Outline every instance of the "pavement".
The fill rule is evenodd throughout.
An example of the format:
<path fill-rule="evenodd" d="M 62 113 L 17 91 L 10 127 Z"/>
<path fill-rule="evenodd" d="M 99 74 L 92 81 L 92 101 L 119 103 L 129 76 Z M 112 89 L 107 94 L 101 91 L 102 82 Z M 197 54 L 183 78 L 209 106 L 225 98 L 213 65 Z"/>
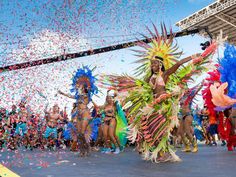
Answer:
<path fill-rule="evenodd" d="M 28 150 L 21 150 L 14 152 L 8 152 L 4 151 L 0 152 L 0 163 L 8 167 L 8 168 L 22 177 L 85 177 L 83 176 L 90 177 L 207 177 L 236 177 L 236 150 L 232 152 L 227 151 L 226 147 L 216 146 L 218 147 L 211 147 L 203 145 L 199 145 L 199 152 L 194 154 L 192 153 L 184 153 L 179 150 L 176 153 L 181 157 L 182 162 L 173 163 L 169 162 L 156 164 L 151 162 L 143 161 L 140 155 L 131 148 L 126 148 L 124 152 L 117 155 L 111 154 L 103 154 L 99 152 L 92 152 L 90 156 L 82 158 L 78 156 L 78 153 L 74 153 L 67 150 L 53 152 L 55 151 L 44 151 L 36 150 L 32 151 Z"/>

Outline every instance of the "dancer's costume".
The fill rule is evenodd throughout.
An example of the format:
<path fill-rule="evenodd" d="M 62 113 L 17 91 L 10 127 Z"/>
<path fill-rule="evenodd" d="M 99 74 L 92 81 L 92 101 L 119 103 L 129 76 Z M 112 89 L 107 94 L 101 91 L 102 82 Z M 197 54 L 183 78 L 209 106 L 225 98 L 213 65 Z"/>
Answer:
<path fill-rule="evenodd" d="M 186 89 L 186 90 L 180 100 L 180 105 L 184 106 L 188 106 L 189 108 L 190 110 L 192 106 L 192 103 L 194 103 L 194 99 L 195 97 L 198 93 L 202 87 L 202 85 L 196 85 L 196 86 L 189 89 Z M 185 115 L 182 115 L 183 119 Z M 181 113 L 181 110 L 180 111 Z M 192 113 L 191 114 L 192 116 Z"/>
<path fill-rule="evenodd" d="M 224 56 L 223 58 L 219 60 L 220 68 L 219 66 L 220 77 L 220 81 L 223 83 L 218 87 L 218 89 L 216 85 L 212 85 L 210 88 L 212 95 L 212 102 L 217 106 L 217 110 L 223 110 L 229 108 L 236 109 L 236 58 L 236 49 L 233 45 L 226 44 L 225 47 Z M 228 140 L 227 142 L 228 150 L 233 150 L 232 146 L 236 146 L 236 135 L 233 135 L 229 134 Z M 225 94 L 227 91 L 227 95 Z M 228 125 L 225 126 L 228 127 Z"/>
<path fill-rule="evenodd" d="M 201 118 L 198 113 L 199 111 L 199 109 L 198 108 L 194 108 L 192 111 L 193 118 L 193 122 L 194 134 L 197 140 L 202 141 L 204 140 L 203 128 L 202 127 Z"/>
<path fill-rule="evenodd" d="M 95 83 L 97 80 L 96 76 L 94 76 L 92 72 L 96 69 L 95 68 L 91 69 L 87 66 L 82 66 L 84 67 L 79 68 L 75 74 L 72 79 L 72 86 L 71 93 L 75 95 L 75 98 L 77 102 L 81 99 L 83 95 L 81 95 L 80 91 L 76 88 L 76 84 L 82 85 L 87 87 L 88 91 L 87 95 L 89 99 L 90 102 L 92 97 L 92 96 L 98 93 L 98 89 Z"/>
<path fill-rule="evenodd" d="M 102 122 L 101 118 L 102 120 L 102 118 L 96 115 L 98 114 L 94 113 L 96 112 L 95 108 L 94 111 L 92 113 L 93 120 L 92 121 L 90 124 L 91 128 L 92 128 L 91 139 L 91 140 L 95 142 L 97 140 L 99 132 L 99 127 L 101 126 Z"/>
<path fill-rule="evenodd" d="M 85 96 L 86 97 L 90 100 L 88 101 L 92 101 L 92 96 L 98 93 L 98 89 L 95 83 L 97 79 L 96 78 L 93 74 L 92 72 L 93 72 L 95 68 L 91 69 L 87 66 L 82 66 L 84 67 L 79 68 L 72 79 L 72 89 L 70 90 L 73 95 L 74 93 L 74 98 L 76 99 L 76 103 L 78 104 L 80 103 L 84 103 Z M 91 129 L 89 125 L 85 134 L 78 133 L 78 142 L 81 153 L 87 152 L 89 148 L 89 146 L 88 144 L 91 138 L 91 134 L 92 130 Z M 87 89 L 87 95 L 83 95 L 77 87 L 79 85 L 81 85 Z M 78 121 L 84 120 L 88 118 L 85 118 L 81 117 L 82 114 L 84 110 L 77 110 L 76 114 L 78 115 Z M 93 120 L 91 119 L 89 123 Z"/>
<path fill-rule="evenodd" d="M 211 85 L 215 84 L 213 83 L 219 83 L 220 85 L 220 74 L 218 70 L 219 65 L 217 63 L 215 70 L 211 71 L 208 72 L 208 76 L 205 80 L 205 85 L 204 83 L 205 88 L 202 92 L 203 97 L 204 101 L 204 104 L 207 108 L 209 112 L 208 116 L 209 118 L 209 127 L 207 127 L 207 132 L 204 133 L 209 133 L 213 136 L 216 134 L 218 134 L 218 128 L 217 121 L 219 117 L 217 114 L 216 110 L 216 106 L 213 104 L 212 99 L 212 95 L 210 89 Z"/>
<path fill-rule="evenodd" d="M 115 102 L 116 108 L 116 116 L 115 114 L 117 122 L 116 129 L 116 136 L 118 137 L 120 144 L 122 147 L 123 149 L 127 143 L 127 128 L 128 124 L 127 119 L 123 110 L 121 106 L 118 101 Z"/>
<path fill-rule="evenodd" d="M 195 97 L 198 93 L 202 87 L 203 85 L 201 84 L 189 89 L 187 89 L 183 95 L 180 100 L 180 111 L 183 123 L 188 116 L 194 117 L 193 116 L 191 109 L 192 103 L 194 103 L 194 99 Z M 196 152 L 198 151 L 197 140 L 193 137 L 192 139 L 189 137 L 185 135 L 184 134 L 183 140 L 183 144 L 184 142 L 185 148 L 182 150 L 185 152 L 190 152 L 191 150 L 190 144 L 192 144 L 193 147 L 192 152 Z M 199 138 L 203 138 L 199 135 L 201 135 L 199 129 L 194 129 L 194 131 L 198 137 Z M 182 110 L 183 108 L 187 108 L 191 111 L 190 112 L 186 112 L 183 110 Z"/>
<path fill-rule="evenodd" d="M 71 122 L 69 122 L 65 124 L 63 130 L 64 128 L 63 133 L 63 139 L 67 141 L 68 141 L 72 140 L 72 136 L 73 132 L 76 132 L 77 130 L 73 123 Z"/>
<path fill-rule="evenodd" d="M 200 57 L 191 60 L 193 61 L 184 67 L 177 66 L 178 70 L 169 77 L 167 82 L 165 85 L 166 92 L 161 94 L 158 98 L 155 99 L 152 88 L 148 81 L 151 76 L 151 60 L 158 60 L 162 62 L 166 70 L 167 70 L 176 64 L 182 52 L 177 52 L 178 48 L 174 41 L 174 35 L 171 33 L 167 38 L 167 32 L 165 26 L 162 26 L 162 32 L 161 36 L 154 25 L 155 34 L 149 30 L 152 37 L 152 41 L 146 37 L 150 44 L 147 44 L 143 42 L 139 42 L 138 45 L 144 49 L 144 51 L 136 50 L 141 58 L 136 62 L 142 64 L 137 69 L 136 75 L 141 79 L 136 79 L 128 75 L 118 76 L 110 75 L 101 79 L 103 79 L 103 84 L 119 91 L 127 92 L 126 98 L 124 102 L 131 105 L 127 110 L 128 114 L 127 115 L 129 122 L 129 134 L 128 138 L 137 145 L 140 152 L 145 160 L 151 160 L 155 162 L 172 161 L 180 161 L 179 157 L 174 153 L 174 149 L 169 144 L 169 138 L 171 130 L 178 125 L 177 113 L 179 112 L 178 104 L 182 93 L 180 86 L 186 84 L 193 74 L 199 73 L 206 68 L 203 64 L 207 63 L 209 57 L 213 54 L 217 47 L 217 43 L 213 42 Z M 162 58 L 162 61 L 156 58 Z"/>

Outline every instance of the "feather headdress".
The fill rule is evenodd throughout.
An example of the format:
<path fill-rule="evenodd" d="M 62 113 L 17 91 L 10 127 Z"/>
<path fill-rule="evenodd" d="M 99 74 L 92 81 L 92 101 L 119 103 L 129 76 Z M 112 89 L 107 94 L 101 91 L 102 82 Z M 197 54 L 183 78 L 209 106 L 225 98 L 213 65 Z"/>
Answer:
<path fill-rule="evenodd" d="M 75 93 L 75 96 L 78 100 L 80 94 L 78 89 L 77 86 L 80 85 L 86 88 L 88 92 L 88 93 L 89 98 L 90 100 L 93 95 L 98 93 L 98 89 L 96 85 L 95 84 L 96 80 L 97 80 L 95 76 L 94 76 L 92 72 L 94 71 L 95 67 L 92 69 L 91 69 L 87 66 L 81 66 L 83 67 L 79 68 L 75 74 L 72 79 L 72 89 L 70 91 L 73 93 Z"/>
<path fill-rule="evenodd" d="M 175 35 L 170 28 L 170 34 L 168 36 L 167 31 L 165 24 L 161 24 L 161 33 L 160 35 L 155 25 L 153 25 L 154 31 L 156 32 L 152 32 L 148 27 L 147 29 L 151 35 L 151 39 L 148 37 L 143 35 L 147 41 L 151 42 L 150 43 L 146 43 L 143 41 L 141 41 L 137 43 L 139 47 L 143 48 L 145 50 L 134 50 L 141 59 L 138 60 L 134 63 L 142 63 L 142 65 L 141 66 L 137 68 L 137 70 L 136 74 L 139 75 L 145 73 L 148 75 L 151 75 L 151 71 L 150 68 L 151 62 L 157 60 L 162 62 L 165 69 L 167 69 L 174 65 L 179 57 L 182 55 L 182 52 L 178 51 L 178 47 L 174 40 Z"/>

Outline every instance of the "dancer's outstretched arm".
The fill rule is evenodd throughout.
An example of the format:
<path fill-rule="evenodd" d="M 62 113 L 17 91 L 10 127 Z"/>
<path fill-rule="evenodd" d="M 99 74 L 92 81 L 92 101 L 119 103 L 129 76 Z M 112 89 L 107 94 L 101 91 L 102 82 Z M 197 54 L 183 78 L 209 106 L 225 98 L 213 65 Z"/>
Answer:
<path fill-rule="evenodd" d="M 58 93 L 69 98 L 74 99 L 76 98 L 72 95 L 68 94 L 67 94 L 59 90 L 58 89 Z"/>
<path fill-rule="evenodd" d="M 166 83 L 168 79 L 171 74 L 175 73 L 178 68 L 185 63 L 187 63 L 189 61 L 193 60 L 193 58 L 201 56 L 202 55 L 198 53 L 198 54 L 193 55 L 185 58 L 179 61 L 174 65 L 170 68 L 164 72 L 164 78 L 163 78 L 165 83 Z"/>

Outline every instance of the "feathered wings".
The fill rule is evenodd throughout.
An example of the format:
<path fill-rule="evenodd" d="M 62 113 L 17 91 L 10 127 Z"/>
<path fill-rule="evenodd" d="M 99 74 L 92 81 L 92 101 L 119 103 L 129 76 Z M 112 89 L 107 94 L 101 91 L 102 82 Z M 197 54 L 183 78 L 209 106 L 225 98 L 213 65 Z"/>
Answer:
<path fill-rule="evenodd" d="M 184 94 L 181 98 L 180 100 L 181 104 L 186 105 L 184 106 L 190 105 L 191 107 L 191 102 L 192 104 L 193 100 L 202 87 L 204 85 L 200 84 L 199 86 L 199 84 L 191 88 L 186 90 Z"/>
<path fill-rule="evenodd" d="M 182 85 L 186 85 L 187 83 L 193 81 L 192 76 L 197 75 L 199 75 L 208 70 L 209 64 L 211 62 L 211 58 L 216 51 L 217 49 L 217 44 L 214 40 L 210 45 L 201 55 L 196 57 L 192 59 L 192 61 L 185 65 L 183 65 L 178 69 L 176 73 L 173 74 L 170 78 L 172 84 L 171 85 L 172 88 L 174 84 L 182 86 Z"/>
<path fill-rule="evenodd" d="M 114 75 L 102 76 L 101 82 L 105 87 L 122 91 L 127 92 L 127 97 L 124 102 L 132 102 L 132 106 L 129 108 L 130 112 L 134 113 L 141 109 L 146 103 L 150 103 L 153 99 L 152 89 L 148 83 L 148 79 L 151 75 L 151 60 L 156 59 L 155 56 L 157 56 L 162 59 L 165 69 L 171 68 L 178 60 L 182 53 L 178 51 L 177 43 L 174 42 L 174 35 L 170 29 L 170 35 L 167 35 L 167 31 L 165 25 L 161 25 L 162 33 L 160 35 L 156 27 L 153 24 L 154 28 L 154 34 L 149 28 L 148 30 L 152 38 L 151 39 L 146 36 L 144 36 L 150 43 L 148 44 L 144 42 L 139 42 L 137 45 L 145 50 L 134 50 L 137 52 L 137 56 L 142 58 L 134 62 L 142 64 L 136 68 L 135 76 L 141 76 L 141 79 L 136 79 L 133 77 L 127 75 L 119 76 Z M 208 48 L 199 56 L 191 60 L 187 65 L 179 67 L 179 69 L 169 77 L 166 87 L 167 92 L 171 93 L 179 86 L 183 88 L 183 85 L 187 86 L 187 82 L 191 81 L 193 75 L 198 74 L 207 69 L 206 64 L 210 61 L 209 59 L 215 52 L 217 48 L 217 42 L 212 42 Z"/>

